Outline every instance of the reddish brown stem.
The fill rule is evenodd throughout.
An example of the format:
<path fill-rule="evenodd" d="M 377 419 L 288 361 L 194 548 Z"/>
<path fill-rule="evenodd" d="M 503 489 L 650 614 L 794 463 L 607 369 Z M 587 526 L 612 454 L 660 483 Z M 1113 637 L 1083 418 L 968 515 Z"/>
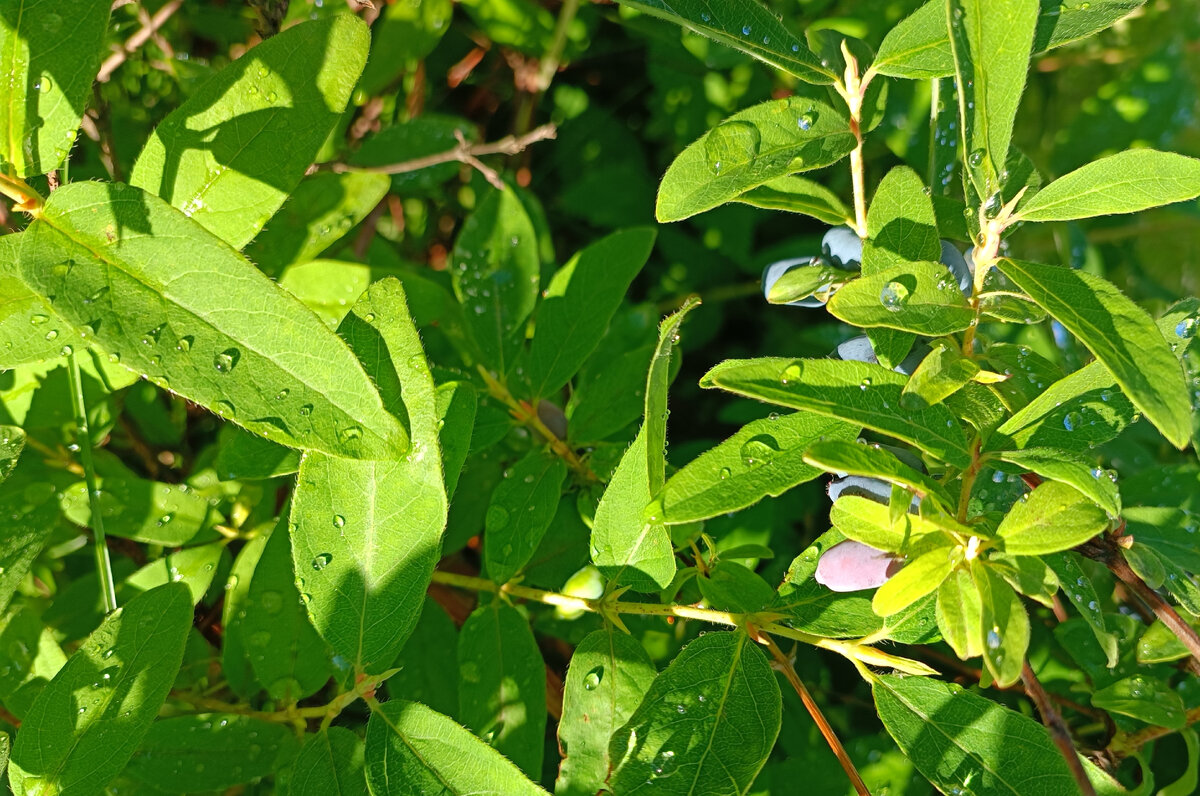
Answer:
<path fill-rule="evenodd" d="M 1049 731 L 1053 741 L 1065 760 L 1080 790 L 1081 796 L 1096 796 L 1096 792 L 1088 779 L 1067 727 L 1062 718 L 1052 704 L 1047 693 L 1038 680 L 1029 663 L 1024 661 L 1022 671 L 1022 678 L 1026 692 L 1034 702 L 1045 726 Z"/>

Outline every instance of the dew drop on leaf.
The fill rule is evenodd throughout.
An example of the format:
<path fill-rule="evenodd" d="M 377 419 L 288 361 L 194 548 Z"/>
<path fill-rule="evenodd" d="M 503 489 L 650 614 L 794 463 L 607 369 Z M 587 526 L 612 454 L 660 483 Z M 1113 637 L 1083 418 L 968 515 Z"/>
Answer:
<path fill-rule="evenodd" d="M 344 527 L 346 522 L 345 517 L 339 514 L 335 514 L 333 517 L 333 523 L 335 527 L 340 528 Z"/>
<path fill-rule="evenodd" d="M 602 673 L 602 668 L 597 668 L 586 675 L 584 679 L 584 686 L 585 690 L 591 691 L 598 687 L 601 681 Z"/>
<path fill-rule="evenodd" d="M 331 561 L 333 556 L 329 553 L 320 553 L 312 559 L 311 564 L 312 568 L 316 571 L 322 571 Z"/>
<path fill-rule="evenodd" d="M 235 348 L 230 348 L 215 355 L 213 362 L 215 369 L 222 374 L 228 374 L 235 368 L 240 357 L 240 351 Z"/>
<path fill-rule="evenodd" d="M 706 161 L 713 174 L 718 174 L 723 170 L 739 167 L 748 163 L 758 156 L 761 138 L 757 127 L 750 123 L 738 121 L 728 121 L 717 126 L 704 139 Z"/>
<path fill-rule="evenodd" d="M 890 311 L 895 312 L 900 311 L 907 303 L 910 297 L 910 291 L 906 286 L 897 281 L 890 281 L 885 285 L 880 294 L 880 301 L 883 306 Z"/>

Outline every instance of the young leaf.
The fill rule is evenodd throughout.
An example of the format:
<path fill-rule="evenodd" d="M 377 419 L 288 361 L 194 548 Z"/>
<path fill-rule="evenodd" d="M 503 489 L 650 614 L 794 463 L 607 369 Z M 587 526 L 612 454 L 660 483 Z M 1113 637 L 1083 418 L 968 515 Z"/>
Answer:
<path fill-rule="evenodd" d="M 945 0 L 950 43 L 954 59 L 962 126 L 962 150 L 968 175 L 977 195 L 987 202 L 1001 191 L 1017 108 L 1025 85 L 1038 15 L 1038 0 Z"/>
<path fill-rule="evenodd" d="M 103 0 L 78 0 L 68 6 L 53 0 L 5 0 L 0 5 L 0 69 L 6 77 L 0 89 L 0 160 L 15 170 L 15 176 L 24 178 L 52 171 L 61 166 L 73 144 L 104 49 L 111 5 Z"/>
<path fill-rule="evenodd" d="M 598 344 L 633 279 L 645 264 L 652 250 L 656 234 L 652 228 L 644 227 L 617 232 L 583 249 L 556 273 L 545 293 L 537 314 L 537 329 L 530 349 L 528 376 L 533 398 L 552 395 L 561 389 L 579 369 Z"/>
<path fill-rule="evenodd" d="M 676 793 L 747 792 L 774 745 L 781 723 L 781 697 L 778 684 L 764 654 L 743 632 L 711 632 L 690 643 L 655 679 L 644 699 L 627 723 L 614 733 L 608 751 L 614 767 L 608 785 L 615 794 L 646 787 L 668 787 Z"/>
<path fill-rule="evenodd" d="M 491 190 L 466 220 L 456 240 L 452 257 L 452 275 L 455 295 L 466 310 L 466 324 L 487 365 L 503 376 L 512 367 L 524 338 L 525 325 L 538 299 L 539 261 L 534 228 L 519 198 L 510 187 L 503 190 Z"/>
<path fill-rule="evenodd" d="M 916 545 L 915 557 L 876 590 L 872 603 L 873 610 L 881 616 L 889 616 L 896 613 L 936 590 L 961 560 L 961 553 L 946 538 L 945 543 L 931 546 Z"/>
<path fill-rule="evenodd" d="M 935 481 L 902 461 L 893 454 L 880 446 L 834 439 L 824 439 L 811 445 L 804 454 L 804 461 L 823 470 L 834 473 L 878 478 L 891 484 L 903 487 L 908 491 L 923 497 L 930 496 L 939 501 L 943 507 L 949 507 L 953 504 L 944 488 Z M 903 504 L 907 507 L 910 500 L 906 499 Z"/>
<path fill-rule="evenodd" d="M 967 329 L 974 320 L 974 313 L 959 288 L 957 281 L 943 265 L 932 262 L 911 262 L 890 267 L 859 278 L 841 288 L 828 303 L 829 312 L 843 321 L 859 327 L 891 329 L 934 337 L 947 335 Z"/>
<path fill-rule="evenodd" d="M 935 613 L 937 626 L 944 639 L 961 659 L 965 660 L 982 655 L 984 641 L 982 626 L 982 610 L 980 594 L 969 571 L 962 569 L 955 569 L 939 584 Z"/>
<path fill-rule="evenodd" d="M 1073 269 L 1005 259 L 999 262 L 1000 270 L 1081 341 L 1112 374 L 1130 399 L 1173 445 L 1182 449 L 1191 440 L 1191 402 L 1180 366 L 1151 317 L 1111 283 L 1097 276 Z"/>
<path fill-rule="evenodd" d="M 199 791 L 219 791 L 268 776 L 297 753 L 297 743 L 289 728 L 281 724 L 234 714 L 198 714 L 157 720 L 123 772 L 150 790 L 177 793 L 193 793 Z"/>
<path fill-rule="evenodd" d="M 933 206 L 922 179 L 910 167 L 894 167 L 880 183 L 872 200 L 868 214 L 868 239 L 863 246 L 862 271 L 866 276 L 902 262 L 925 261 L 938 261 L 941 256 L 941 245 Z"/>
<path fill-rule="evenodd" d="M 661 181 L 655 214 L 660 222 L 678 221 L 728 202 L 751 190 L 783 176 L 823 167 L 838 161 L 854 148 L 855 140 L 846 117 L 841 110 L 818 100 L 795 96 L 760 104 L 731 116 L 689 146 L 672 163 Z M 755 0 L 738 0 L 748 5 Z"/>
<path fill-rule="evenodd" d="M 785 176 L 771 180 L 736 197 L 733 201 L 761 208 L 804 214 L 830 225 L 845 225 L 853 222 L 853 214 L 836 194 L 817 182 L 796 176 Z"/>
<path fill-rule="evenodd" d="M 169 583 L 138 596 L 107 617 L 39 695 L 24 718 L 14 744 L 9 769 L 10 783 L 17 796 L 50 792 L 91 792 L 101 789 L 123 769 L 147 733 L 165 699 L 179 669 L 192 616 L 192 600 L 183 584 Z"/>
<path fill-rule="evenodd" d="M 413 448 L 410 456 L 385 460 L 354 460 L 312 452 L 303 458 L 290 517 L 294 525 L 292 551 L 295 570 L 305 581 L 307 611 L 318 631 L 340 656 L 374 674 L 388 668 L 417 621 L 425 590 L 439 554 L 440 540 L 448 515 L 439 449 L 436 394 L 416 329 L 410 321 L 404 292 L 398 280 L 389 279 L 374 283 L 338 328 L 379 388 L 385 405 L 395 415 L 407 414 Z"/>
<path fill-rule="evenodd" d="M 167 201 L 234 248 L 240 249 L 256 235 L 300 181 L 343 112 L 366 60 L 370 37 L 366 25 L 352 15 L 333 15 L 294 26 L 258 45 L 214 75 L 159 124 L 144 147 L 133 168 L 129 183 Z"/>
<path fill-rule="evenodd" d="M 814 258 L 812 264 L 789 268 L 770 286 L 767 297 L 770 303 L 784 305 L 810 297 L 822 302 L 826 301 L 832 292 L 838 289 L 857 276 L 853 272 L 827 264 L 820 260 Z"/>
<path fill-rule="evenodd" d="M 505 583 L 525 567 L 541 542 L 556 512 L 567 472 L 565 461 L 551 452 L 534 450 L 515 464 L 492 493 L 485 520 L 484 557 L 487 576 L 497 583 Z"/>
<path fill-rule="evenodd" d="M 353 732 L 343 727 L 332 726 L 309 736 L 295 759 L 289 778 L 289 796 L 322 796 L 361 793 L 365 782 L 364 744 Z"/>
<path fill-rule="evenodd" d="M 447 382 L 438 386 L 436 393 L 438 420 L 440 426 L 439 439 L 447 500 L 452 497 L 471 447 L 471 441 L 478 404 L 477 394 L 473 386 L 466 382 Z"/>
<path fill-rule="evenodd" d="M 993 568 L 976 559 L 971 564 L 971 573 L 980 596 L 982 629 L 984 641 L 983 658 L 989 672 L 1000 687 L 1006 687 L 1020 680 L 1022 668 L 1030 637 L 1030 625 L 1028 615 L 1017 593 Z"/>
<path fill-rule="evenodd" d="M 807 413 L 799 412 L 752 421 L 729 438 L 687 464 L 671 476 L 657 499 L 661 507 L 661 519 L 668 524 L 677 524 L 715 517 L 750 506 L 767 496 L 776 497 L 793 487 L 817 477 L 822 471 L 804 462 L 805 451 L 817 440 L 854 440 L 860 427 Z"/>
<path fill-rule="evenodd" d="M 892 522 L 888 506 L 858 495 L 844 495 L 834 503 L 830 516 L 832 525 L 849 538 L 878 549 L 890 552 L 907 553 L 914 549 L 918 551 L 936 544 L 935 540 L 950 531 L 970 536 L 971 529 L 943 516 L 938 516 L 936 520 L 912 513 L 903 515 L 899 522 Z"/>
<path fill-rule="evenodd" d="M 942 792 L 974 796 L 993 794 L 1064 794 L 1078 791 L 1069 769 L 1041 723 L 960 687 L 929 678 L 880 675 L 872 684 L 876 706 L 885 728 L 920 772 Z M 1107 777 L 1086 759 L 1082 760 L 1089 777 L 1099 788 Z M 1108 796 L 1116 791 L 1111 788 L 1100 791 Z"/>
<path fill-rule="evenodd" d="M 1066 450 L 1046 448 L 1027 448 L 1019 451 L 1005 451 L 998 454 L 999 458 L 1017 465 L 1044 478 L 1068 484 L 1106 511 L 1109 516 L 1115 517 L 1121 513 L 1121 502 L 1115 474 L 1090 463 L 1076 454 Z"/>
<path fill-rule="evenodd" d="M 716 6 L 700 0 L 621 0 L 622 4 L 659 18 L 667 20 L 747 54 L 809 83 L 826 86 L 834 81 L 836 75 L 820 62 L 800 38 L 795 35 L 771 11 L 756 0 L 735 0 Z"/>
<path fill-rule="evenodd" d="M 671 540 L 661 520 L 651 520 L 645 514 L 652 497 L 645 467 L 647 456 L 647 432 L 643 428 L 623 456 L 597 507 L 591 535 L 591 556 L 593 562 L 609 580 L 641 592 L 656 592 L 668 586 L 674 578 L 676 567 Z"/>
<path fill-rule="evenodd" d="M 852 361 L 765 358 L 749 360 L 729 360 L 714 367 L 701 380 L 701 387 L 722 389 L 733 393 L 850 422 L 902 440 L 956 467 L 967 467 L 970 456 L 962 429 L 944 406 L 935 405 L 922 410 L 905 410 L 900 407 L 900 396 L 907 377 L 879 365 Z"/>
<path fill-rule="evenodd" d="M 1003 541 L 1005 552 L 1016 555 L 1035 555 L 1066 550 L 1091 538 L 1108 527 L 1108 519 L 1104 511 L 1074 487 L 1057 481 L 1046 481 L 1027 496 L 1017 502 L 1001 522 L 996 533 Z"/>
<path fill-rule="evenodd" d="M 665 464 L 668 390 L 672 376 L 671 361 L 675 346 L 679 339 L 679 330 L 686 315 L 700 303 L 699 298 L 691 297 L 674 313 L 663 320 L 660 325 L 657 345 L 650 363 L 646 386 L 645 417 L 643 431 L 646 443 L 648 488 L 652 495 L 661 490 L 665 482 Z"/>
<path fill-rule="evenodd" d="M 497 598 L 489 604 L 477 608 L 463 625 L 459 636 L 458 655 L 461 677 L 458 685 L 462 722 L 530 776 L 541 776 L 546 715 L 546 678 L 543 660 L 527 620 L 516 609 Z"/>
<path fill-rule="evenodd" d="M 263 685 L 272 698 L 279 700 L 297 700 L 314 693 L 329 680 L 332 670 L 326 645 L 306 616 L 303 603 L 308 591 L 301 593 L 297 587 L 297 578 L 309 581 L 309 572 L 293 568 L 286 522 L 282 517 L 267 541 L 255 566 L 239 619 L 241 637 L 255 680 Z"/>
<path fill-rule="evenodd" d="M 48 199 L 40 217 L 24 232 L 20 260 L 22 277 L 41 295 L 55 295 L 55 311 L 122 365 L 254 432 L 289 446 L 320 449 L 337 455 L 390 457 L 403 452 L 408 444 L 402 425 L 384 410 L 377 392 L 348 348 L 312 314 L 230 248 L 161 200 L 126 185 L 81 182 L 63 186 Z"/>
<path fill-rule="evenodd" d="M 1093 705 L 1109 712 L 1132 717 L 1142 722 L 1175 730 L 1183 728 L 1187 721 L 1187 709 L 1179 693 L 1162 678 L 1138 674 L 1117 681 L 1093 693 L 1091 701 Z"/>
<path fill-rule="evenodd" d="M 310 175 L 301 180 L 271 220 L 244 250 L 245 255 L 269 275 L 278 276 L 287 265 L 312 261 L 344 236 L 376 206 L 386 193 L 391 183 L 387 175 L 367 172 L 351 172 L 339 173 L 322 171 Z"/>
<path fill-rule="evenodd" d="M 366 736 L 366 770 L 370 792 L 376 796 L 422 796 L 429 793 L 469 796 L 483 792 L 519 796 L 545 796 L 546 792 L 525 777 L 511 761 L 450 719 L 420 704 L 401 700 L 393 700 L 383 704 L 373 703 Z"/>
<path fill-rule="evenodd" d="M 1173 153 L 1144 149 L 1134 149 L 1115 154 L 1090 163 L 1056 180 L 1043 188 L 1020 208 L 1016 219 L 1035 222 L 1072 220 L 1097 216 L 1136 212 L 1158 206 L 1200 197 L 1200 160 Z"/>
<path fill-rule="evenodd" d="M 641 702 L 655 678 L 656 670 L 641 642 L 609 625 L 586 636 L 572 654 L 564 689 L 562 715 L 558 729 L 559 744 L 564 756 L 560 766 L 555 791 L 558 796 L 592 796 L 604 788 L 611 764 L 608 745 L 613 732 L 627 721 Z"/>
<path fill-rule="evenodd" d="M 961 355 L 955 347 L 939 342 L 912 373 L 901 395 L 901 404 L 907 408 L 919 408 L 939 403 L 955 393 L 971 381 L 981 369 L 975 362 Z"/>

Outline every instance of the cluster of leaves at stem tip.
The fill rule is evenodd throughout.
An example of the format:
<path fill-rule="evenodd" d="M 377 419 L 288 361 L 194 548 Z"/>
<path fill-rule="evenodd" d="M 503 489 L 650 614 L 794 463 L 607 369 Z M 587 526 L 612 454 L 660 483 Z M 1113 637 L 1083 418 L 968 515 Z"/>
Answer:
<path fill-rule="evenodd" d="M 802 36 L 753 0 L 621 0 L 620 19 L 640 25 L 657 16 L 771 65 L 793 91 L 730 116 L 678 154 L 660 182 L 656 218 L 672 223 L 732 202 L 809 216 L 832 226 L 820 254 L 777 262 L 763 276 L 768 301 L 828 313 L 863 332 L 828 358 L 765 357 L 715 363 L 700 385 L 779 407 L 678 469 L 667 464 L 668 395 L 690 297 L 663 321 L 622 302 L 656 245 L 653 226 L 629 227 L 589 243 L 559 267 L 540 203 L 511 172 L 481 161 L 552 137 L 550 130 L 485 145 L 469 125 L 433 115 L 372 131 L 357 115 L 437 47 L 454 11 L 449 0 L 386 4 L 372 33 L 350 6 L 314 15 L 262 1 L 266 38 L 196 84 L 148 135 L 125 178 L 70 180 L 68 166 L 97 72 L 108 78 L 131 50 L 101 64 L 114 13 L 108 0 L 0 0 L 0 57 L 10 78 L 0 88 L 0 190 L 22 216 L 0 240 L 0 610 L 0 757 L 16 796 L 112 792 L 539 793 L 748 793 L 777 747 L 785 698 L 773 666 L 800 698 L 861 794 L 867 787 L 776 639 L 847 658 L 872 689 L 878 716 L 912 766 L 947 794 L 1126 793 L 1108 771 L 1078 754 L 1027 661 L 1037 611 L 1055 611 L 1062 645 L 1090 649 L 1091 706 L 1120 724 L 1110 759 L 1139 754 L 1141 733 L 1181 729 L 1192 720 L 1164 662 L 1199 654 L 1195 477 L 1178 502 L 1123 506 L 1118 481 L 1093 452 L 1140 419 L 1174 448 L 1200 450 L 1200 300 L 1180 301 L 1155 318 L 1094 272 L 1021 259 L 1022 229 L 1179 203 L 1200 196 L 1200 160 L 1146 148 L 1115 153 L 1047 182 L 1011 141 L 1031 57 L 1106 29 L 1141 6 L 1140 0 L 929 0 L 872 47 L 827 26 Z M 773 552 L 762 544 L 720 545 L 704 525 L 830 473 L 831 527 L 794 560 L 777 588 L 754 569 Z M 435 192 L 458 177 L 468 167 L 469 208 L 442 271 L 406 263 L 370 232 L 391 198 Z M 533 3 L 462 0 L 463 13 L 500 43 L 534 48 L 543 93 L 560 63 L 580 54 L 573 0 L 555 17 Z M 930 86 L 934 97 L 928 180 L 906 165 L 872 175 L 863 148 L 902 80 Z M 961 661 L 979 660 L 982 686 L 1023 686 L 1050 729 L 981 694 L 948 684 L 908 653 L 942 640 Z M 1090 351 L 1090 361 L 1071 372 L 1004 339 L 1011 326 L 1045 323 Z M 1127 616 L 1100 609 L 1109 570 L 1161 620 L 1142 634 Z M 560 706 L 547 703 L 547 661 L 564 644 L 571 654 Z M 820 183 L 821 170 L 850 169 L 850 201 Z M 137 20 L 151 38 L 178 4 Z M 452 621 L 446 610 L 459 592 L 479 598 Z M 186 428 L 208 428 L 209 442 L 193 453 Z M 558 716 L 557 743 L 547 758 L 547 714 Z"/>

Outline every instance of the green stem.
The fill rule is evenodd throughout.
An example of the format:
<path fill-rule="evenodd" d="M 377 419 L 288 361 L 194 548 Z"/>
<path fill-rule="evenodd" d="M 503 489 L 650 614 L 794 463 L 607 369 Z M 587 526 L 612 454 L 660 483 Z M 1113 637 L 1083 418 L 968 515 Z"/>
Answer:
<path fill-rule="evenodd" d="M 96 564 L 106 612 L 111 613 L 117 609 L 116 592 L 104 529 L 92 453 L 92 446 L 79 366 L 74 351 L 67 354 L 70 389 L 72 393 L 72 406 L 76 428 L 76 439 L 87 488 L 94 541 Z"/>
<path fill-rule="evenodd" d="M 541 92 L 545 92 L 551 83 L 560 63 L 566 44 L 568 30 L 578 11 L 580 0 L 564 0 L 558 17 L 553 39 L 550 47 L 540 64 L 538 85 Z"/>

